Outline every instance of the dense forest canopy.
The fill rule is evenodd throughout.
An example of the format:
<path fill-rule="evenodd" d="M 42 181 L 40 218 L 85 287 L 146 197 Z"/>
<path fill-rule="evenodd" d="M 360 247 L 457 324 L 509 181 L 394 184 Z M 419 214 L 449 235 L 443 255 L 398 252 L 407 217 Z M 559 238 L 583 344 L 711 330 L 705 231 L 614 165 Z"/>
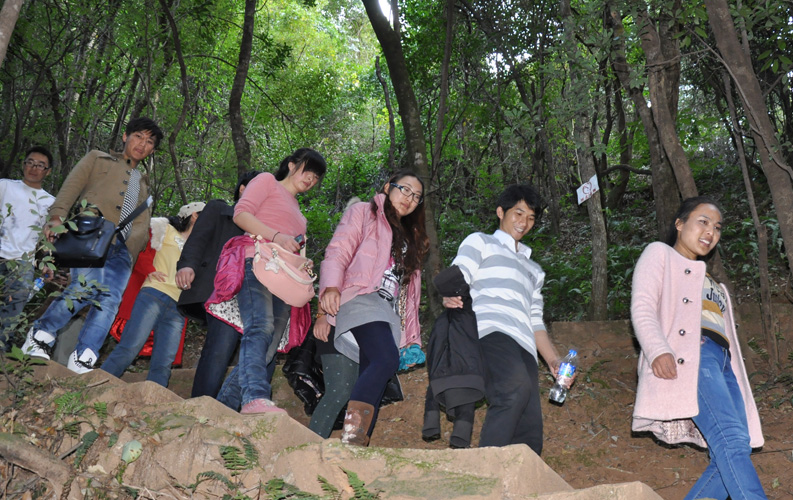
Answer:
<path fill-rule="evenodd" d="M 104 1 L 6 0 L 4 7 L 21 5 L 15 27 L 11 8 L 4 8 L 0 22 L 0 46 L 7 47 L 0 71 L 0 174 L 17 178 L 25 150 L 32 145 L 47 145 L 55 154 L 55 168 L 44 186 L 54 192 L 79 158 L 91 149 L 120 149 L 124 122 L 135 116 L 150 116 L 160 123 L 167 137 L 148 163 L 158 215 L 171 214 L 185 201 L 229 198 L 238 173 L 251 169 L 273 171 L 281 158 L 300 146 L 314 147 L 326 156 L 330 168 L 321 186 L 301 199 L 309 221 L 311 256 L 318 262 L 349 197 L 369 198 L 394 168 L 412 166 L 426 179 L 432 250 L 424 277 L 430 277 L 449 262 L 462 238 L 472 231 L 494 229 L 494 197 L 507 184 L 527 181 L 539 187 L 548 205 L 542 225 L 527 240 L 547 272 L 546 311 L 551 320 L 625 318 L 628 311 L 631 270 L 642 248 L 665 230 L 681 198 L 698 193 L 712 195 L 728 208 L 718 273 L 766 305 L 773 296 L 792 298 L 789 262 L 793 261 L 793 92 L 793 18 L 788 1 L 664 0 L 653 1 L 517 0 L 490 1 L 356 0 L 110 0 Z M 600 192 L 579 207 L 574 190 L 596 174 Z M 791 336 L 768 316 L 769 338 Z M 429 308 L 438 309 L 427 279 Z"/>

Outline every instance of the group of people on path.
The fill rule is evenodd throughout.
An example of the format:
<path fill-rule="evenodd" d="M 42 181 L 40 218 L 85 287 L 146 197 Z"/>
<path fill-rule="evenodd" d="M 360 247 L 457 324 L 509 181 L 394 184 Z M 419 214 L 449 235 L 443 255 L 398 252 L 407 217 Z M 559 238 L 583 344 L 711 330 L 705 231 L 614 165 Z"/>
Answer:
<path fill-rule="evenodd" d="M 276 352 L 293 309 L 262 283 L 254 271 L 256 238 L 277 244 L 287 252 L 299 253 L 306 241 L 308 228 L 296 197 L 320 183 L 327 165 L 320 153 L 303 147 L 282 160 L 275 174 L 253 172 L 240 178 L 231 206 L 221 200 L 189 203 L 172 218 L 152 218 L 146 209 L 114 239 L 104 268 L 71 269 L 71 282 L 29 329 L 22 350 L 32 356 L 48 358 L 61 330 L 79 310 L 91 306 L 67 366 L 78 374 L 94 369 L 102 346 L 114 321 L 134 267 L 142 278 L 119 342 L 100 368 L 119 377 L 133 361 L 153 330 L 152 367 L 148 378 L 166 387 L 187 318 L 206 324 L 207 331 L 191 395 L 210 396 L 244 414 L 283 413 L 271 399 Z M 665 241 L 648 244 L 634 271 L 631 314 L 641 348 L 633 428 L 669 443 L 689 442 L 708 448 L 712 461 L 686 498 L 766 498 L 749 454 L 763 443 L 759 418 L 742 360 L 728 291 L 708 273 L 706 263 L 714 253 L 721 234 L 722 212 L 711 198 L 700 197 L 684 200 Z M 341 440 L 366 447 L 373 432 L 386 384 L 398 368 L 400 348 L 421 344 L 419 313 L 422 263 L 429 250 L 424 208 L 425 186 L 421 178 L 409 169 L 394 173 L 371 200 L 348 206 L 327 248 L 319 270 L 319 297 L 313 331 L 319 342 L 326 390 L 309 423 L 312 430 L 327 438 L 341 409 L 347 404 Z M 464 239 L 450 268 L 455 291 L 442 299 L 447 310 L 469 310 L 468 355 L 476 356 L 487 409 L 479 446 L 524 444 L 541 455 L 543 443 L 539 355 L 556 377 L 561 359 L 543 323 L 543 271 L 522 241 L 543 214 L 542 197 L 529 185 L 511 185 L 502 192 L 493 206 L 499 227 L 494 233 L 475 232 Z M 0 341 L 7 350 L 33 282 L 37 225 L 52 242 L 75 204 L 85 200 L 116 225 L 149 198 L 148 178 L 137 168 L 154 150 L 164 134 L 152 120 L 137 117 L 127 124 L 122 153 L 89 152 L 71 171 L 55 199 L 41 188 L 53 160 L 45 148 L 31 148 L 25 157 L 22 181 L 1 180 L 0 272 L 3 276 Z M 453 437 L 452 447 L 470 446 L 471 423 Z M 470 402 L 455 408 L 455 418 L 472 422 L 474 407 Z M 437 426 L 430 420 L 422 432 L 424 439 L 438 439 Z M 239 362 L 226 377 L 226 372 L 239 343 Z M 427 396 L 428 408 L 436 396 L 431 383 Z"/>

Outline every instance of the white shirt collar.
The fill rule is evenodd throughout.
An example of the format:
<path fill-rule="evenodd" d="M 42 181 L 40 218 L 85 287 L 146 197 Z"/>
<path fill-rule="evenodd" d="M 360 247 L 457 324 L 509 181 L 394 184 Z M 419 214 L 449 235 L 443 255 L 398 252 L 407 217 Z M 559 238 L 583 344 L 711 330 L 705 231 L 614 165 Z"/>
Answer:
<path fill-rule="evenodd" d="M 499 242 L 506 246 L 513 252 L 515 248 L 515 241 L 513 237 L 500 229 L 497 229 L 493 235 Z M 523 254 L 527 259 L 531 259 L 531 248 L 518 241 L 517 248 L 517 253 Z"/>

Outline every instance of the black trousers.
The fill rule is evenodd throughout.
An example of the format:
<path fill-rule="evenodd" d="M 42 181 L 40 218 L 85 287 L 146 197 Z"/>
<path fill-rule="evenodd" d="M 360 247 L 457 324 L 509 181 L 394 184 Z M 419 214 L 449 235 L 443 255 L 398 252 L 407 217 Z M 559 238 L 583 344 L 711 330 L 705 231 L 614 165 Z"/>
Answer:
<path fill-rule="evenodd" d="M 521 443 L 528 445 L 537 455 L 541 454 L 543 443 L 543 428 L 538 379 L 538 369 L 537 362 L 533 355 L 521 347 L 517 342 L 507 335 L 499 332 L 494 332 L 480 339 L 486 372 L 485 386 L 488 407 L 480 438 L 479 446 L 502 446 Z"/>

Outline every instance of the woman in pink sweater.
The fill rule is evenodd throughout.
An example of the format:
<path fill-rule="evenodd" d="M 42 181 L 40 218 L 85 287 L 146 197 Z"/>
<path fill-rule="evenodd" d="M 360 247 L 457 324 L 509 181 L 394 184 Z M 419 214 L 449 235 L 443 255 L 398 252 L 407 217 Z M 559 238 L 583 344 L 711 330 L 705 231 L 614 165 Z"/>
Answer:
<path fill-rule="evenodd" d="M 217 397 L 220 402 L 234 409 L 241 407 L 240 413 L 251 414 L 283 411 L 271 401 L 271 380 L 277 346 L 290 314 L 290 307 L 263 285 L 256 277 L 253 270 L 254 245 L 250 236 L 238 236 L 227 243 L 226 248 L 238 241 L 245 245 L 242 282 L 236 296 L 243 333 L 240 343 L 238 364 L 224 382 Z M 282 161 L 276 174 L 264 173 L 258 175 L 249 183 L 234 209 L 233 222 L 249 235 L 258 236 L 278 244 L 289 252 L 298 252 L 302 246 L 297 241 L 304 241 L 307 222 L 301 211 L 296 196 L 314 187 L 325 173 L 327 163 L 318 152 L 308 148 L 300 148 Z M 226 273 L 219 271 L 215 281 L 216 293 L 219 281 Z M 207 304 L 214 302 L 212 296 Z"/>
<path fill-rule="evenodd" d="M 418 317 L 422 261 L 428 250 L 423 201 L 424 184 L 412 171 L 402 170 L 393 175 L 371 202 L 354 204 L 345 213 L 326 251 L 320 274 L 320 299 L 322 311 L 330 315 L 330 323 L 336 326 L 335 346 L 339 352 L 359 362 L 359 377 L 352 390 L 343 428 L 342 442 L 367 446 L 376 418 L 375 414 L 389 378 L 396 372 L 399 364 L 398 346 L 404 333 L 407 343 L 420 343 L 420 327 Z M 321 340 L 327 340 L 328 328 L 314 334 Z"/>
<path fill-rule="evenodd" d="M 685 498 L 690 499 L 762 499 L 766 497 L 750 457 L 752 448 L 762 446 L 763 440 L 759 417 L 743 362 L 732 313 L 732 307 L 727 289 L 707 274 L 706 263 L 714 253 L 721 234 L 722 214 L 716 204 L 707 196 L 685 199 L 676 216 L 665 243 L 651 243 L 643 252 L 634 270 L 631 311 L 632 324 L 641 347 L 638 369 L 639 376 L 632 428 L 636 432 L 650 431 L 660 440 L 669 443 L 687 442 L 709 447 L 711 462 Z"/>

